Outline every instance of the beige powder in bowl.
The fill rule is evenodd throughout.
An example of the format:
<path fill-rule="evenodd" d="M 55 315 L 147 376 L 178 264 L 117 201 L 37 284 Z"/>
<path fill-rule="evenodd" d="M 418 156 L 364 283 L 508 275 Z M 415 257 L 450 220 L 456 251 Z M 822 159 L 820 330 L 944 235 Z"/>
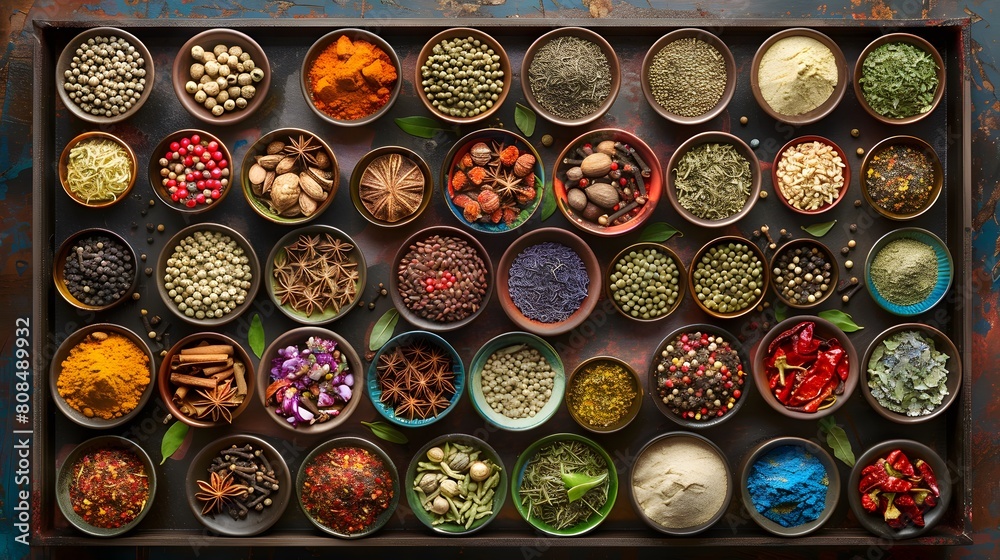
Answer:
<path fill-rule="evenodd" d="M 790 36 L 777 41 L 766 51 L 760 61 L 758 71 L 758 80 L 761 95 L 770 108 L 778 114 L 792 116 L 808 113 L 823 104 L 833 93 L 838 81 L 838 71 L 834 54 L 827 46 L 814 38 L 803 36 Z"/>

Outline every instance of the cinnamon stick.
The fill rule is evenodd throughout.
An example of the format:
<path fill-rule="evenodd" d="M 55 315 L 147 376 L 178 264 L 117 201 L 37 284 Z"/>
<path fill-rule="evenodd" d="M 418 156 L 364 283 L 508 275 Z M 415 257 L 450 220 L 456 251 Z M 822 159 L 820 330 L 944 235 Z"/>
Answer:
<path fill-rule="evenodd" d="M 242 362 L 238 361 L 233 364 L 233 366 L 237 388 L 237 394 L 245 396 L 247 393 L 247 386 L 245 376 L 246 370 L 245 366 Z"/>
<path fill-rule="evenodd" d="M 230 357 L 233 353 L 233 347 L 230 345 L 202 345 L 204 346 L 199 346 L 181 349 L 179 354 L 184 355 L 224 354 Z"/>
<path fill-rule="evenodd" d="M 225 354 L 214 353 L 210 354 L 178 354 L 176 357 L 179 364 L 199 363 L 226 362 L 229 358 L 229 356 Z"/>
<path fill-rule="evenodd" d="M 170 377 L 170 381 L 175 384 L 212 389 L 217 386 L 217 382 L 213 379 L 182 374 L 172 373 Z"/>

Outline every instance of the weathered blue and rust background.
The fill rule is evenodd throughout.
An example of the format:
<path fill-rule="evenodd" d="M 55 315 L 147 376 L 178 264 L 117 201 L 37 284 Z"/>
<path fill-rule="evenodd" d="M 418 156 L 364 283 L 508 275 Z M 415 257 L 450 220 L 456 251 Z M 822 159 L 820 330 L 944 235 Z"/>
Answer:
<path fill-rule="evenodd" d="M 109 0 L 86 2 L 66 0 L 0 0 L 0 29 L 9 40 L 0 65 L 0 88 L 4 92 L 0 126 L 0 361 L 0 468 L 4 481 L 0 494 L 0 535 L 0 558 L 22 558 L 28 551 L 13 541 L 12 490 L 13 359 L 11 350 L 16 318 L 30 316 L 32 283 L 49 281 L 34 272 L 31 259 L 32 171 L 32 19 L 64 20 L 259 18 L 580 18 L 595 17 L 619 20 L 627 27 L 629 18 L 671 18 L 704 19 L 706 23 L 743 18 L 769 18 L 865 20 L 970 18 L 972 22 L 971 82 L 972 92 L 973 287 L 971 306 L 974 326 L 971 369 L 973 386 L 973 511 L 974 544 L 966 547 L 918 549 L 899 545 L 882 548 L 807 550 L 792 546 L 766 550 L 691 550 L 591 551 L 607 557 L 645 557 L 832 558 L 941 558 L 984 559 L 1000 558 L 1000 406 L 995 395 L 1000 353 L 1000 332 L 991 332 L 998 319 L 997 285 L 990 278 L 1000 247 L 1000 153 L 996 144 L 1000 131 L 1000 102 L 992 85 L 1000 82 L 996 58 L 1000 19 L 995 1 L 963 2 L 940 0 L 797 2 L 774 0 L 706 0 L 702 2 L 675 2 L 628 0 L 345 0 L 306 2 L 271 0 Z M 78 558 L 149 558 L 204 557 L 251 558 L 291 557 L 291 551 L 235 549 L 138 550 L 130 549 L 33 551 L 41 557 L 73 555 Z M 456 551 L 392 549 L 391 554 L 452 557 Z M 573 557 L 588 557 L 588 552 L 576 550 Z M 331 549 L 314 555 L 338 553 Z M 308 557 L 311 551 L 295 551 Z"/>

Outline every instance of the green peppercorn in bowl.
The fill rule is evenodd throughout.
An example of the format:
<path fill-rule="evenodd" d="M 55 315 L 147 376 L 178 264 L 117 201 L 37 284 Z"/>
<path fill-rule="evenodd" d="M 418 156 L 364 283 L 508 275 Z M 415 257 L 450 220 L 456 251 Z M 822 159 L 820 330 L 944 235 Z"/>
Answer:
<path fill-rule="evenodd" d="M 921 314 L 938 304 L 950 290 L 954 274 L 954 263 L 947 245 L 935 234 L 922 228 L 908 227 L 891 231 L 879 239 L 872 247 L 865 263 L 865 283 L 870 295 L 881 308 L 895 315 L 907 317 Z"/>
<path fill-rule="evenodd" d="M 410 462 L 405 475 L 404 490 L 411 511 L 428 528 L 438 534 L 452 536 L 466 536 L 482 530 L 499 515 L 507 496 L 508 474 L 499 455 L 487 442 L 473 436 L 462 434 L 445 434 L 432 439 L 420 448 Z"/>
<path fill-rule="evenodd" d="M 109 27 L 95 27 L 84 31 L 73 38 L 62 51 L 56 62 L 55 84 L 59 96 L 65 107 L 75 116 L 88 123 L 99 125 L 117 123 L 131 117 L 143 106 L 153 90 L 155 72 L 152 55 L 144 44 L 132 34 L 120 29 Z M 104 81 L 109 79 L 113 86 L 109 87 Z"/>
<path fill-rule="evenodd" d="M 72 139 L 62 150 L 58 164 L 59 180 L 66 194 L 75 202 L 88 208 L 105 208 L 127 198 L 135 183 L 138 167 L 135 153 L 127 143 L 112 134 L 99 131 L 89 131 L 80 134 Z"/>
<path fill-rule="evenodd" d="M 781 246 L 775 251 L 770 260 L 771 280 L 770 284 L 772 289 L 782 303 L 797 309 L 806 309 L 816 307 L 828 299 L 835 291 L 838 284 L 839 270 L 838 262 L 830 249 L 819 241 L 807 237 L 789 241 Z"/>
<path fill-rule="evenodd" d="M 863 374 L 860 381 L 862 393 L 870 406 L 882 417 L 899 424 L 919 424 L 941 415 L 957 400 L 961 388 L 963 371 L 960 352 L 950 338 L 936 328 L 920 323 L 905 323 L 890 327 L 878 335 L 868 348 L 861 363 Z"/>
<path fill-rule="evenodd" d="M 605 280 L 606 295 L 615 305 L 615 309 L 626 318 L 642 322 L 648 322 L 660 320 L 670 315 L 679 307 L 687 287 L 687 276 L 679 256 L 671 249 L 659 243 L 641 242 L 625 248 L 610 261 Z"/>
<path fill-rule="evenodd" d="M 933 112 L 943 98 L 945 81 L 945 67 L 943 59 L 937 49 L 924 38 L 908 33 L 889 33 L 880 36 L 867 45 L 859 56 L 854 68 L 854 88 L 859 104 L 871 116 L 881 122 L 892 125 L 903 125 L 915 123 L 925 118 Z"/>
<path fill-rule="evenodd" d="M 866 152 L 860 168 L 861 190 L 866 202 L 881 215 L 891 220 L 902 221 L 913 219 L 928 212 L 939 198 L 944 186 L 944 174 L 941 162 L 934 148 L 924 140 L 915 136 L 901 135 L 883 139 Z"/>
<path fill-rule="evenodd" d="M 753 242 L 738 236 L 724 236 L 708 242 L 696 253 L 688 270 L 688 283 L 694 301 L 701 310 L 714 318 L 727 319 L 737 318 L 749 313 L 763 301 L 766 295 L 770 276 L 763 251 Z"/>
<path fill-rule="evenodd" d="M 762 180 L 759 160 L 753 150 L 741 139 L 729 133 L 717 131 L 707 131 L 695 135 L 683 142 L 671 156 L 668 165 L 666 194 L 675 211 L 691 223 L 706 228 L 721 228 L 735 223 L 751 212 L 759 197 Z"/>
<path fill-rule="evenodd" d="M 619 358 L 611 356 L 595 356 L 585 360 L 577 366 L 567 380 L 565 401 L 571 417 L 583 428 L 593 433 L 604 434 L 620 431 L 630 424 L 636 417 L 641 409 L 643 401 L 643 388 L 637 372 L 630 364 Z"/>
<path fill-rule="evenodd" d="M 479 348 L 469 365 L 467 383 L 470 400 L 478 414 L 490 424 L 509 431 L 523 431 L 535 428 L 547 422 L 559 409 L 565 392 L 566 376 L 563 363 L 557 351 L 541 337 L 525 332 L 508 332 L 492 338 Z"/>

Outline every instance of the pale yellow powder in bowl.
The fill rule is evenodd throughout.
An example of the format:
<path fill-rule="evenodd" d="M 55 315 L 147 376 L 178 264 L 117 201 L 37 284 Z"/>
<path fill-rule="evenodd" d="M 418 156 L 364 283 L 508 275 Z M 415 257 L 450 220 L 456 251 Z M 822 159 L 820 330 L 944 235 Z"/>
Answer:
<path fill-rule="evenodd" d="M 795 116 L 807 113 L 822 105 L 832 94 L 838 82 L 838 73 L 834 54 L 827 46 L 815 39 L 803 36 L 792 36 L 776 41 L 762 56 L 758 70 L 758 82 L 761 95 L 773 111 L 782 115 Z"/>

